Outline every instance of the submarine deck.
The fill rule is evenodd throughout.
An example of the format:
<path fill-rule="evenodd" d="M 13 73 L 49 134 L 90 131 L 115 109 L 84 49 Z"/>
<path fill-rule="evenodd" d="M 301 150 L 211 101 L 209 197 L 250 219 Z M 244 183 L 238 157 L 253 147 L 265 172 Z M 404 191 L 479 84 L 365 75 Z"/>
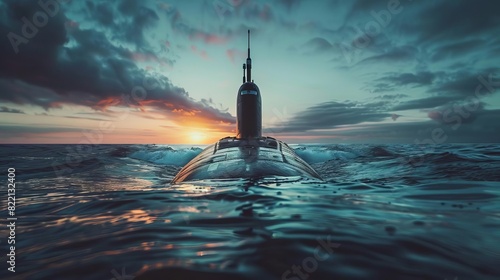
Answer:
<path fill-rule="evenodd" d="M 241 139 L 234 137 L 227 137 L 221 139 L 216 143 L 207 147 L 198 155 L 182 168 L 180 172 L 173 179 L 172 183 L 178 183 L 184 181 L 189 181 L 207 179 L 240 178 L 257 178 L 269 176 L 295 176 L 299 175 L 311 178 L 321 179 L 320 176 L 285 143 L 272 137 L 264 137 L 253 139 Z"/>

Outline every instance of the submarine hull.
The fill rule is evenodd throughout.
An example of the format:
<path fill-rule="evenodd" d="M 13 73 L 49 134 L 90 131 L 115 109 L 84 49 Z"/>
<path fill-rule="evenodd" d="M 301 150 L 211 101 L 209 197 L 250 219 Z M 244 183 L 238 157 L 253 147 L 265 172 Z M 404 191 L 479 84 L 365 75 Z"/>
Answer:
<path fill-rule="evenodd" d="M 202 152 L 183 167 L 173 180 L 172 183 L 179 183 L 185 181 L 191 181 L 211 179 L 238 178 L 258 178 L 276 176 L 301 176 L 310 178 L 321 179 L 320 176 L 285 143 L 274 138 L 270 137 L 265 137 L 253 139 L 241 139 L 233 137 L 227 137 L 220 140 L 216 143 L 205 148 Z"/>

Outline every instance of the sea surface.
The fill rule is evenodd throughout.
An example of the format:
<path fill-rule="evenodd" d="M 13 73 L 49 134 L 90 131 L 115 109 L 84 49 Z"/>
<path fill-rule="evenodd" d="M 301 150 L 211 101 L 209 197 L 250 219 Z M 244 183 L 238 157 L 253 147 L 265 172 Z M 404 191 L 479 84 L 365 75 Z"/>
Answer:
<path fill-rule="evenodd" d="M 474 279 L 500 279 L 500 144 L 423 145 L 292 145 L 296 152 L 316 169 L 325 181 L 311 180 L 297 177 L 244 180 L 225 179 L 175 185 L 169 183 L 181 167 L 200 152 L 204 146 L 132 145 L 0 145 L 0 196 L 1 202 L 0 221 L 1 279 L 260 279 L 441 279 L 457 280 Z M 7 256 L 10 252 L 8 218 L 15 218 L 15 273 L 8 270 Z M 11 216 L 7 208 L 8 168 L 14 168 L 15 182 L 15 212 Z"/>

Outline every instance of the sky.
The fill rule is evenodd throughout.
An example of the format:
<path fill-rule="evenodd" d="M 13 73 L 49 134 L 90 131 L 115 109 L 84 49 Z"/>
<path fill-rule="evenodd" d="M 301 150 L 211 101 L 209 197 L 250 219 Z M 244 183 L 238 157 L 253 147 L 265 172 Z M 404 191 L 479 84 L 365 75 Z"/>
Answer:
<path fill-rule="evenodd" d="M 247 30 L 251 30 L 253 78 L 260 89 L 263 102 L 263 134 L 292 143 L 495 143 L 500 142 L 500 70 L 500 2 L 494 0 L 418 1 L 406 0 L 354 1 L 326 0 L 322 1 L 288 0 L 263 1 L 253 0 L 195 0 L 187 1 L 81 0 L 46 0 L 36 1 L 0 0 L 0 143 L 59 143 L 82 144 L 133 143 L 176 144 L 210 144 L 225 136 L 235 136 L 236 95 L 242 80 L 247 44 Z"/>

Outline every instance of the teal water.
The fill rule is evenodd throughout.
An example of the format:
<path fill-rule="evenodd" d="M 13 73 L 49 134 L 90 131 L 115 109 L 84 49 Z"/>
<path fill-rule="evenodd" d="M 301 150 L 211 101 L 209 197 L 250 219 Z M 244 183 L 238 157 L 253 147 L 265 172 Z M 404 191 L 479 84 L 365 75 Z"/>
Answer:
<path fill-rule="evenodd" d="M 16 273 L 8 272 L 6 260 L 8 230 L 4 226 L 0 231 L 3 268 L 0 272 L 0 279 L 305 279 L 497 279 L 500 274 L 500 188 L 500 153 L 498 144 L 483 145 L 443 145 L 430 147 L 411 145 L 295 145 L 296 152 L 315 168 L 326 181 L 306 180 L 298 177 L 207 181 L 171 186 L 169 182 L 184 164 L 200 152 L 202 147 L 146 145 L 104 145 L 80 147 L 72 145 L 0 145 L 0 178 L 7 184 L 7 168 L 16 168 Z M 8 213 L 4 202 L 0 218 L 6 222 Z M 7 190 L 2 186 L 1 201 L 7 201 Z"/>

